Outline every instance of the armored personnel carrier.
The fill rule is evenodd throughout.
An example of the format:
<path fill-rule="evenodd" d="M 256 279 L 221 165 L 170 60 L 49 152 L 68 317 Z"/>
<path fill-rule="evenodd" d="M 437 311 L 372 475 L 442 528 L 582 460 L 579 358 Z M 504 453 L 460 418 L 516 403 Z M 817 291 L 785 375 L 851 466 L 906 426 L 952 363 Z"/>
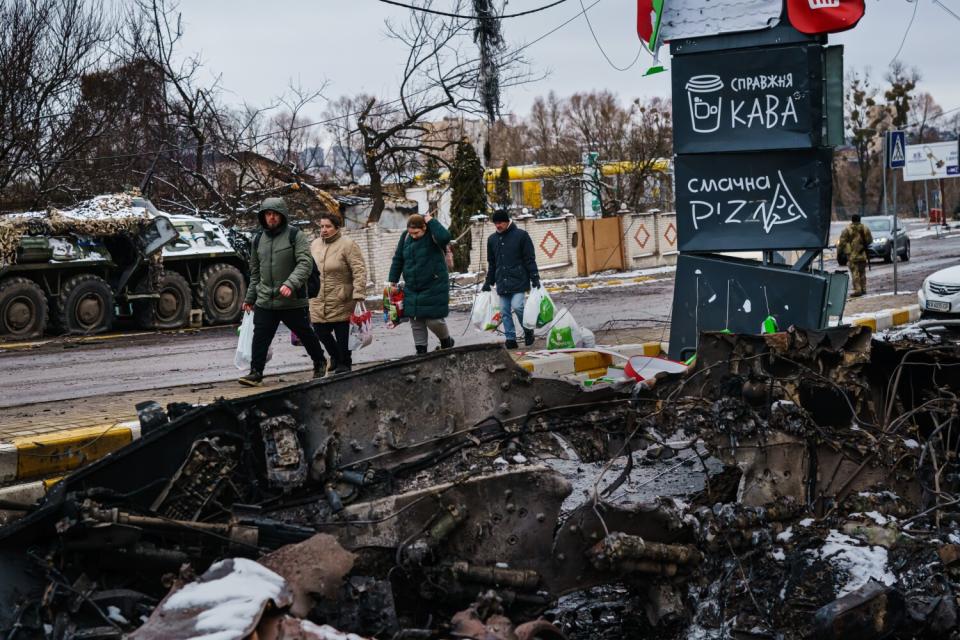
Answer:
<path fill-rule="evenodd" d="M 172 329 L 188 325 L 192 314 L 209 324 L 232 323 L 239 317 L 246 288 L 245 261 L 229 241 L 227 229 L 199 217 L 160 213 L 149 200 L 126 194 L 98 196 L 73 209 L 13 214 L 0 218 L 0 338 L 29 339 L 51 332 L 74 334 L 95 334 L 110 330 L 118 317 L 131 317 L 138 327 L 150 329 Z"/>

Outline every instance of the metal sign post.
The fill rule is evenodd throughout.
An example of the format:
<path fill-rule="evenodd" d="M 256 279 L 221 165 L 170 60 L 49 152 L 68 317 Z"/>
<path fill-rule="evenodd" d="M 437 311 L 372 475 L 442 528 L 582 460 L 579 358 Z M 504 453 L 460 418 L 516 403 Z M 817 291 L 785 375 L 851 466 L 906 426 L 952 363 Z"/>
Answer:
<path fill-rule="evenodd" d="M 895 169 L 903 169 L 906 164 L 906 148 L 904 131 L 890 131 L 887 135 L 886 145 L 887 151 L 887 164 L 891 170 L 893 182 L 893 217 L 891 254 L 893 262 L 893 287 L 894 295 L 898 295 L 898 267 L 899 249 L 898 226 L 897 175 Z"/>

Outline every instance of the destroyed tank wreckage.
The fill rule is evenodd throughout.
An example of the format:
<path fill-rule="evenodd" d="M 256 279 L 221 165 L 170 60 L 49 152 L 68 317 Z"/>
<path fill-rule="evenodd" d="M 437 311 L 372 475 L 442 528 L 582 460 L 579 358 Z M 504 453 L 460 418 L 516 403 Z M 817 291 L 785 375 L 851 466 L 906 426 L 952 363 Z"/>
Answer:
<path fill-rule="evenodd" d="M 43 503 L 0 531 L 0 627 L 8 638 L 171 638 L 222 632 L 224 637 L 329 638 L 333 628 L 380 638 L 747 638 L 955 637 L 960 563 L 957 456 L 960 356 L 956 345 L 872 341 L 869 329 L 844 327 L 821 332 L 792 331 L 761 336 L 704 333 L 695 365 L 684 374 L 663 374 L 643 385 L 586 389 L 566 379 L 532 376 L 494 345 L 464 347 L 377 365 L 351 373 L 200 407 L 172 406 L 142 413 L 143 438 L 70 475 L 52 488 Z M 240 580 L 247 584 L 231 628 L 215 613 L 239 596 L 198 597 Z"/>

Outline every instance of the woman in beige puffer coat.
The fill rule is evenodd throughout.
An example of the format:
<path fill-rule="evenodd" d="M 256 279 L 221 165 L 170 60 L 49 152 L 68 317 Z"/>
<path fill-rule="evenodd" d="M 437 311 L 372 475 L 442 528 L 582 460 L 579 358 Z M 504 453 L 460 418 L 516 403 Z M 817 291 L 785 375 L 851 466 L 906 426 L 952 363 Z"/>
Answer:
<path fill-rule="evenodd" d="M 348 347 L 349 329 L 349 319 L 357 302 L 365 300 L 366 282 L 366 268 L 361 251 L 353 240 L 342 235 L 340 218 L 335 214 L 325 213 L 320 216 L 320 238 L 315 239 L 311 245 L 311 253 L 320 273 L 320 289 L 317 296 L 309 300 L 310 316 L 315 332 L 328 353 L 330 360 L 330 372 L 343 373 L 352 370 L 352 356 Z"/>

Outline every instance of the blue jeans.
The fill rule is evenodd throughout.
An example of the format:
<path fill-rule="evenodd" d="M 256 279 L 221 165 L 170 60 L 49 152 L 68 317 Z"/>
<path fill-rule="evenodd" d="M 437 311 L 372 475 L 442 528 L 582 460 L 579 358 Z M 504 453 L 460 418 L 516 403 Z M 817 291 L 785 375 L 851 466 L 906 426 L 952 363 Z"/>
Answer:
<path fill-rule="evenodd" d="M 525 301 L 525 293 L 520 292 L 510 295 L 499 295 L 503 326 L 506 339 L 516 341 L 516 326 L 514 322 L 513 314 L 515 313 L 522 330 L 522 320 Z"/>

